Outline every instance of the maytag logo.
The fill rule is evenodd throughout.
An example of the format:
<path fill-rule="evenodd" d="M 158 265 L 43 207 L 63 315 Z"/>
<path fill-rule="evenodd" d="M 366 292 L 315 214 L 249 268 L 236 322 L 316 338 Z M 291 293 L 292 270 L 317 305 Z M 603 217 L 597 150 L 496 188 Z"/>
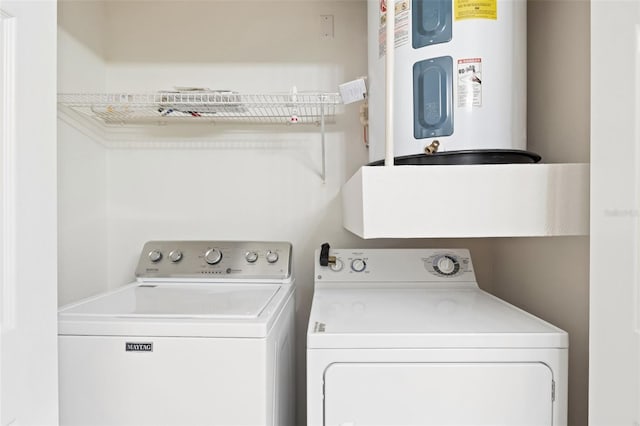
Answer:
<path fill-rule="evenodd" d="M 126 342 L 126 351 L 129 352 L 153 352 L 153 343 L 140 343 Z"/>

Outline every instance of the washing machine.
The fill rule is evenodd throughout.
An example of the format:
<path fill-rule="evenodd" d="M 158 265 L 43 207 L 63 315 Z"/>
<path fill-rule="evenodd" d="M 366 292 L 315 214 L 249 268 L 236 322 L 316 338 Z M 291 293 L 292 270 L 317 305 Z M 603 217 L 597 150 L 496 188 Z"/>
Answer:
<path fill-rule="evenodd" d="M 294 426 L 294 284 L 291 272 L 292 245 L 283 242 L 173 241 L 153 241 L 144 245 L 136 271 L 136 281 L 107 293 L 63 307 L 59 310 L 59 377 L 60 423 L 64 425 L 125 425 Z"/>
<path fill-rule="evenodd" d="M 468 250 L 394 249 L 337 249 L 323 255 L 326 266 L 320 265 L 321 252 L 316 252 L 315 287 L 307 337 L 307 396 L 308 426 L 394 426 L 565 425 L 567 421 L 568 336 L 566 332 L 485 292 L 478 287 Z"/>

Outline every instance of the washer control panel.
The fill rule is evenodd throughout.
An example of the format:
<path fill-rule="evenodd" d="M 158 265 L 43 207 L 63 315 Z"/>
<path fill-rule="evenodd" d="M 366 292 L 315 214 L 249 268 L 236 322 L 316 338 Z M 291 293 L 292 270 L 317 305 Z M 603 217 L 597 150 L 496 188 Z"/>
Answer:
<path fill-rule="evenodd" d="M 475 282 L 475 276 L 472 265 L 469 251 L 465 249 L 333 249 L 329 252 L 331 260 L 328 266 L 321 266 L 319 262 L 319 251 L 316 252 L 316 259 L 315 276 L 316 282 L 460 282 Z"/>
<path fill-rule="evenodd" d="M 209 279 L 222 278 L 245 279 L 285 279 L 291 277 L 291 263 L 292 245 L 287 242 L 249 242 L 227 241 L 150 241 L 144 245 L 136 271 L 136 277 L 143 280 L 147 278 L 200 278 Z"/>

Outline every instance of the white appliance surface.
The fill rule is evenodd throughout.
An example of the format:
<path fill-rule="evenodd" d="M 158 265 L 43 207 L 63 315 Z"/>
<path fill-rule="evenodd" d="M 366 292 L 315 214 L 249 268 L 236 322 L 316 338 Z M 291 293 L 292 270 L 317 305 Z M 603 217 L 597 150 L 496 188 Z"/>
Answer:
<path fill-rule="evenodd" d="M 552 415 L 551 392 L 552 373 L 548 366 L 541 363 L 337 363 L 330 366 L 325 373 L 326 425 L 344 425 L 344 419 L 356 420 L 350 424 L 371 426 L 378 425 L 422 425 L 426 417 L 431 425 L 472 426 L 519 425 L 539 426 L 551 424 Z M 389 411 L 389 406 L 398 408 Z"/>
<path fill-rule="evenodd" d="M 211 337 L 265 337 L 276 318 L 274 315 L 294 290 L 290 283 L 275 284 L 219 283 L 200 283 L 137 282 L 111 292 L 62 308 L 59 314 L 59 335 L 117 335 Z"/>
<path fill-rule="evenodd" d="M 408 348 L 451 347 L 567 347 L 567 335 L 559 329 L 477 288 L 460 289 L 388 288 L 362 289 L 330 289 L 316 289 L 310 323 L 313 329 L 308 338 L 308 347 L 361 348 L 389 347 Z"/>
<path fill-rule="evenodd" d="M 333 249 L 327 257 L 332 262 L 325 266 L 316 261 L 314 294 L 307 336 L 307 426 L 396 426 L 565 425 L 567 420 L 567 368 L 568 336 L 564 331 L 481 290 L 477 285 L 469 252 L 465 250 L 391 249 Z"/>
<path fill-rule="evenodd" d="M 279 289 L 278 285 L 235 285 L 187 284 L 182 283 L 172 284 L 136 284 L 114 293 L 63 310 L 64 315 L 90 315 L 125 317 L 195 317 L 218 318 L 256 318 Z"/>
<path fill-rule="evenodd" d="M 288 243 L 224 242 L 148 242 L 143 249 L 137 271 L 138 281 L 109 292 L 60 308 L 59 319 L 60 424 L 67 425 L 232 426 L 294 426 L 294 338 L 293 334 L 294 288 L 290 272 L 291 247 Z"/>

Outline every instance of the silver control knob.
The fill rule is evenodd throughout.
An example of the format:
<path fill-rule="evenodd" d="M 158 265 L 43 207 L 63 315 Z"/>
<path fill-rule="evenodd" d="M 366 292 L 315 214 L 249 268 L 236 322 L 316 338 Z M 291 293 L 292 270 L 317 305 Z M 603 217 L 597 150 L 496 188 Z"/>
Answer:
<path fill-rule="evenodd" d="M 211 265 L 215 265 L 221 261 L 223 256 L 221 251 L 219 249 L 215 248 L 211 248 L 206 251 L 204 255 L 204 258 L 207 263 Z"/>
<path fill-rule="evenodd" d="M 444 274 L 452 274 L 455 270 L 456 263 L 448 256 L 443 256 L 438 259 L 437 264 L 437 268 Z"/>
<path fill-rule="evenodd" d="M 352 260 L 351 265 L 351 269 L 355 272 L 363 272 L 366 268 L 366 264 L 365 260 L 360 258 L 357 258 Z"/>
<path fill-rule="evenodd" d="M 158 249 L 155 249 L 150 252 L 149 252 L 148 256 L 151 261 L 151 262 L 155 263 L 161 260 L 163 255 L 162 254 Z"/>
<path fill-rule="evenodd" d="M 336 259 L 335 262 L 336 263 L 331 263 L 329 266 L 332 271 L 337 272 L 341 271 L 343 268 L 344 264 L 340 259 Z"/>
<path fill-rule="evenodd" d="M 174 250 L 169 253 L 169 257 L 172 262 L 176 263 L 180 261 L 183 257 L 183 255 L 181 251 L 179 250 Z"/>
<path fill-rule="evenodd" d="M 279 257 L 278 253 L 273 251 L 267 251 L 265 257 L 268 263 L 274 263 L 278 261 Z"/>
<path fill-rule="evenodd" d="M 245 254 L 245 260 L 250 263 L 255 263 L 258 259 L 258 253 L 254 251 L 250 251 Z"/>

